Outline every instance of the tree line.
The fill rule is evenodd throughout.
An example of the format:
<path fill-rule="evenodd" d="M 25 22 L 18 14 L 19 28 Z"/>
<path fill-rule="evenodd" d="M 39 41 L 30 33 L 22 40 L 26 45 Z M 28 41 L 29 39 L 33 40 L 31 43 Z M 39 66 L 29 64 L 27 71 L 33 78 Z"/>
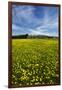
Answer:
<path fill-rule="evenodd" d="M 25 35 L 16 35 L 12 36 L 12 38 L 17 39 L 23 39 L 28 37 L 28 34 L 23 34 Z"/>
<path fill-rule="evenodd" d="M 11 37 L 14 39 L 31 39 L 40 38 L 38 39 L 45 38 L 59 38 L 57 37 L 50 36 L 42 35 L 32 35 L 24 34 L 22 35 L 15 35 Z"/>

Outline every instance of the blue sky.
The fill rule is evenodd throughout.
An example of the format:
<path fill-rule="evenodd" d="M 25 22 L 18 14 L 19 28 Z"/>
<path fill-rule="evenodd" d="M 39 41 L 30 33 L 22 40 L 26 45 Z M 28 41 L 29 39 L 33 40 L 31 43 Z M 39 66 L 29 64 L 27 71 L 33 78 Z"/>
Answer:
<path fill-rule="evenodd" d="M 26 34 L 27 33 L 31 35 L 43 35 L 54 36 L 58 36 L 58 15 L 59 11 L 58 7 L 46 6 L 34 6 L 30 5 L 32 6 L 28 5 L 13 5 L 12 8 L 12 35 Z"/>

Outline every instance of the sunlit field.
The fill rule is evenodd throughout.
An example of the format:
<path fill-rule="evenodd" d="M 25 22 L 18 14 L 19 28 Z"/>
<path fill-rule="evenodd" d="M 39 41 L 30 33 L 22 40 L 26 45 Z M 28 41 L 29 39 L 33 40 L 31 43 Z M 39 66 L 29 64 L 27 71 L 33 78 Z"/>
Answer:
<path fill-rule="evenodd" d="M 59 84 L 59 66 L 58 51 L 58 40 L 56 39 L 12 39 L 12 85 L 24 86 L 39 85 L 46 85 L 55 84 Z"/>

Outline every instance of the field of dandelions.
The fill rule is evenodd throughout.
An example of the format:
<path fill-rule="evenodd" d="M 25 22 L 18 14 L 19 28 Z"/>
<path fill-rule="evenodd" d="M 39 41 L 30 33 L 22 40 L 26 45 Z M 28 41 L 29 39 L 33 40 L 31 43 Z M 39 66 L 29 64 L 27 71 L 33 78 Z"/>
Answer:
<path fill-rule="evenodd" d="M 13 39 L 12 42 L 12 85 L 24 86 L 39 85 L 45 85 L 54 84 L 58 84 L 59 82 L 59 66 L 58 51 L 58 40 L 56 39 Z"/>

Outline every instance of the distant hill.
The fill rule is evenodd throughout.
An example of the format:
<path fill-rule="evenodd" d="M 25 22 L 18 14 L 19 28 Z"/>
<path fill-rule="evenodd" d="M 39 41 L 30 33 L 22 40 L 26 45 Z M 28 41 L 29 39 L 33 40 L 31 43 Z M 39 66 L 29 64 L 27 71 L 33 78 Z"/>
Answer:
<path fill-rule="evenodd" d="M 32 35 L 24 34 L 22 35 L 16 35 L 12 36 L 12 38 L 17 39 L 26 39 L 24 38 L 28 39 L 26 38 L 30 39 L 32 39 L 39 38 L 37 39 L 46 38 L 57 38 L 59 37 L 53 36 L 41 35 Z"/>

